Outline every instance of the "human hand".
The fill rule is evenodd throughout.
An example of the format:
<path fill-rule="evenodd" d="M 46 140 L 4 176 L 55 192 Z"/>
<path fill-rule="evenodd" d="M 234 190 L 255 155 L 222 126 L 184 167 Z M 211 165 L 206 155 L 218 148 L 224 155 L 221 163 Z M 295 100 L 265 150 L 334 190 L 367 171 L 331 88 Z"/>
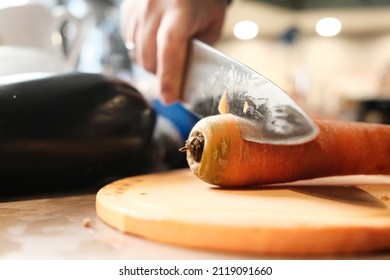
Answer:
<path fill-rule="evenodd" d="M 156 73 L 160 80 L 160 88 L 162 100 L 167 104 L 172 103 L 180 99 L 181 92 L 184 75 L 187 52 L 189 42 L 192 38 L 196 38 L 208 44 L 213 44 L 219 39 L 221 32 L 228 0 L 123 0 L 121 7 L 121 14 L 122 34 L 125 42 L 133 42 L 136 48 L 133 55 L 136 62 L 150 72 Z"/>

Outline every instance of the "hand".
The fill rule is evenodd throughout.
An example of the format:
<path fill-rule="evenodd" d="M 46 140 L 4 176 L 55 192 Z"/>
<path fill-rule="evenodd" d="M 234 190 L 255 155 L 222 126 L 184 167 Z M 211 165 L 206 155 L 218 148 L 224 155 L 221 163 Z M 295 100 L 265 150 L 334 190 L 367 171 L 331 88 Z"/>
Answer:
<path fill-rule="evenodd" d="M 228 0 L 124 0 L 121 6 L 121 14 L 122 34 L 125 42 L 132 42 L 135 44 L 134 57 L 137 63 L 149 71 L 157 74 L 160 80 L 160 87 L 162 100 L 167 104 L 177 101 L 180 97 L 187 53 L 188 44 L 191 38 L 196 38 L 208 44 L 213 44 L 219 39 L 222 29 L 226 9 Z"/>

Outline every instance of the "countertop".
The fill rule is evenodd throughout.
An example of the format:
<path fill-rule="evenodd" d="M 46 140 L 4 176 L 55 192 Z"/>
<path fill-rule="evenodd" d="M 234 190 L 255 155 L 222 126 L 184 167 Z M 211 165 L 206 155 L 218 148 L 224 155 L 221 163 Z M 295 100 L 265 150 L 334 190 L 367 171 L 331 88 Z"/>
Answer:
<path fill-rule="evenodd" d="M 216 259 L 220 260 L 237 259 L 279 259 L 279 256 L 257 256 L 198 250 L 159 243 L 136 236 L 124 234 L 110 227 L 97 217 L 95 207 L 96 188 L 91 189 L 64 191 L 45 194 L 38 194 L 21 197 L 3 197 L 0 202 L 0 259 L 54 259 L 58 260 L 69 259 L 126 259 L 149 260 L 166 259 L 209 260 Z M 338 259 L 390 259 L 390 251 L 380 253 L 359 255 L 337 256 Z M 334 259 L 333 255 L 319 258 Z"/>
<path fill-rule="evenodd" d="M 96 193 L 94 189 L 90 191 L 53 193 L 45 195 L 33 195 L 25 197 L 14 197 L 0 201 L 0 259 L 54 259 L 58 260 L 77 259 L 136 259 L 140 260 L 167 259 L 203 259 L 224 259 L 251 258 L 248 256 L 244 256 L 188 249 L 154 242 L 142 238 L 121 233 L 107 225 L 97 217 L 95 209 L 95 201 Z"/>

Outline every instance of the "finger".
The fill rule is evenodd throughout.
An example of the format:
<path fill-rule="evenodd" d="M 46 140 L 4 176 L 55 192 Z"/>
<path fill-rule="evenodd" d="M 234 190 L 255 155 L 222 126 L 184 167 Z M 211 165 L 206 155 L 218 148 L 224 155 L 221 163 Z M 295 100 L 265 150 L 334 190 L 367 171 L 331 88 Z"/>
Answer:
<path fill-rule="evenodd" d="M 212 21 L 208 26 L 203 29 L 201 29 L 196 33 L 195 33 L 194 37 L 206 43 L 211 45 L 217 42 L 219 39 L 221 35 L 223 26 L 223 21 Z"/>
<path fill-rule="evenodd" d="M 127 0 L 122 2 L 120 11 L 121 11 L 120 17 L 121 25 L 121 34 L 125 41 L 134 41 L 135 37 L 134 34 L 136 27 L 137 17 L 135 13 L 134 12 L 134 1 Z"/>
<path fill-rule="evenodd" d="M 226 4 L 226 0 L 221 2 L 213 1 L 215 2 L 209 2 L 210 6 L 207 14 L 196 14 L 196 20 L 194 20 L 198 25 L 193 25 L 194 31 L 193 29 L 194 37 L 208 44 L 212 44 L 216 43 L 219 39 L 222 32 L 223 24 L 225 16 Z M 214 15 L 211 18 L 210 15 Z M 196 2 L 199 4 L 201 2 Z"/>
<path fill-rule="evenodd" d="M 120 6 L 120 20 L 121 34 L 124 39 L 125 40 L 127 36 L 127 30 L 128 22 L 129 18 L 127 14 L 129 9 L 129 1 L 123 1 Z"/>
<path fill-rule="evenodd" d="M 137 16 L 133 13 L 130 11 L 133 11 L 133 1 L 128 0 L 123 2 L 121 8 L 121 29 L 122 37 L 128 50 L 128 54 L 131 60 L 134 62 L 136 61 L 135 52 L 135 48 L 136 42 L 135 42 L 137 26 L 138 26 L 137 20 Z"/>
<path fill-rule="evenodd" d="M 141 65 L 148 71 L 154 73 L 156 73 L 157 58 L 156 55 L 157 50 L 156 41 L 156 37 L 155 35 L 157 31 L 156 30 L 153 34 L 153 31 L 149 31 L 149 28 L 144 28 L 145 32 L 142 32 L 142 34 L 140 34 L 139 45 L 137 46 L 139 51 L 139 56 Z"/>
<path fill-rule="evenodd" d="M 185 66 L 189 37 L 190 35 L 184 25 L 183 28 L 177 28 L 178 24 L 180 24 L 180 18 L 176 13 L 171 13 L 166 15 L 162 18 L 160 27 L 157 34 L 157 57 L 158 61 L 157 68 L 157 74 L 160 78 L 161 93 L 163 101 L 168 104 L 177 101 L 181 95 L 182 83 L 184 75 Z"/>
<path fill-rule="evenodd" d="M 139 38 L 137 48 L 139 47 L 142 66 L 147 70 L 154 73 L 156 72 L 157 58 L 157 41 L 156 36 L 161 20 L 161 13 L 153 13 L 147 12 L 149 18 L 143 20 L 142 32 L 138 32 Z"/>

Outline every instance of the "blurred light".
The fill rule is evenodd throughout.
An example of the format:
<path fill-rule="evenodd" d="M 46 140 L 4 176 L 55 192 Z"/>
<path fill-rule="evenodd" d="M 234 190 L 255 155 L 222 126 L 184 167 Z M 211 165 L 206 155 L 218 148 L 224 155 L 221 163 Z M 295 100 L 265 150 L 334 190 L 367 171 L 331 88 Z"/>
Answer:
<path fill-rule="evenodd" d="M 327 18 L 323 18 L 318 21 L 316 25 L 316 31 L 320 36 L 329 37 L 337 35 L 337 34 L 341 31 L 342 27 L 341 21 L 335 18 L 329 17 Z"/>
<path fill-rule="evenodd" d="M 247 40 L 255 38 L 257 35 L 259 30 L 257 25 L 255 22 L 249 21 L 241 21 L 237 23 L 236 23 L 233 30 L 234 35 L 239 39 L 243 40 Z"/>
<path fill-rule="evenodd" d="M 79 30 L 78 31 L 78 26 L 77 26 L 72 22 L 68 22 L 64 25 L 63 29 L 63 33 L 64 35 L 68 40 L 69 38 L 71 39 L 76 37 Z M 62 42 L 61 43 L 62 45 Z"/>
<path fill-rule="evenodd" d="M 67 5 L 70 12 L 70 13 L 79 18 L 85 18 L 88 12 L 88 4 L 84 1 L 74 0 L 70 0 Z"/>
<path fill-rule="evenodd" d="M 52 33 L 51 37 L 51 41 L 54 46 L 61 46 L 63 42 L 61 34 L 59 32 L 55 32 L 53 33 Z"/>
<path fill-rule="evenodd" d="M 19 6 L 25 5 L 29 3 L 29 0 L 8 0 L 10 1 L 4 0 L 0 0 L 0 9 Z"/>

